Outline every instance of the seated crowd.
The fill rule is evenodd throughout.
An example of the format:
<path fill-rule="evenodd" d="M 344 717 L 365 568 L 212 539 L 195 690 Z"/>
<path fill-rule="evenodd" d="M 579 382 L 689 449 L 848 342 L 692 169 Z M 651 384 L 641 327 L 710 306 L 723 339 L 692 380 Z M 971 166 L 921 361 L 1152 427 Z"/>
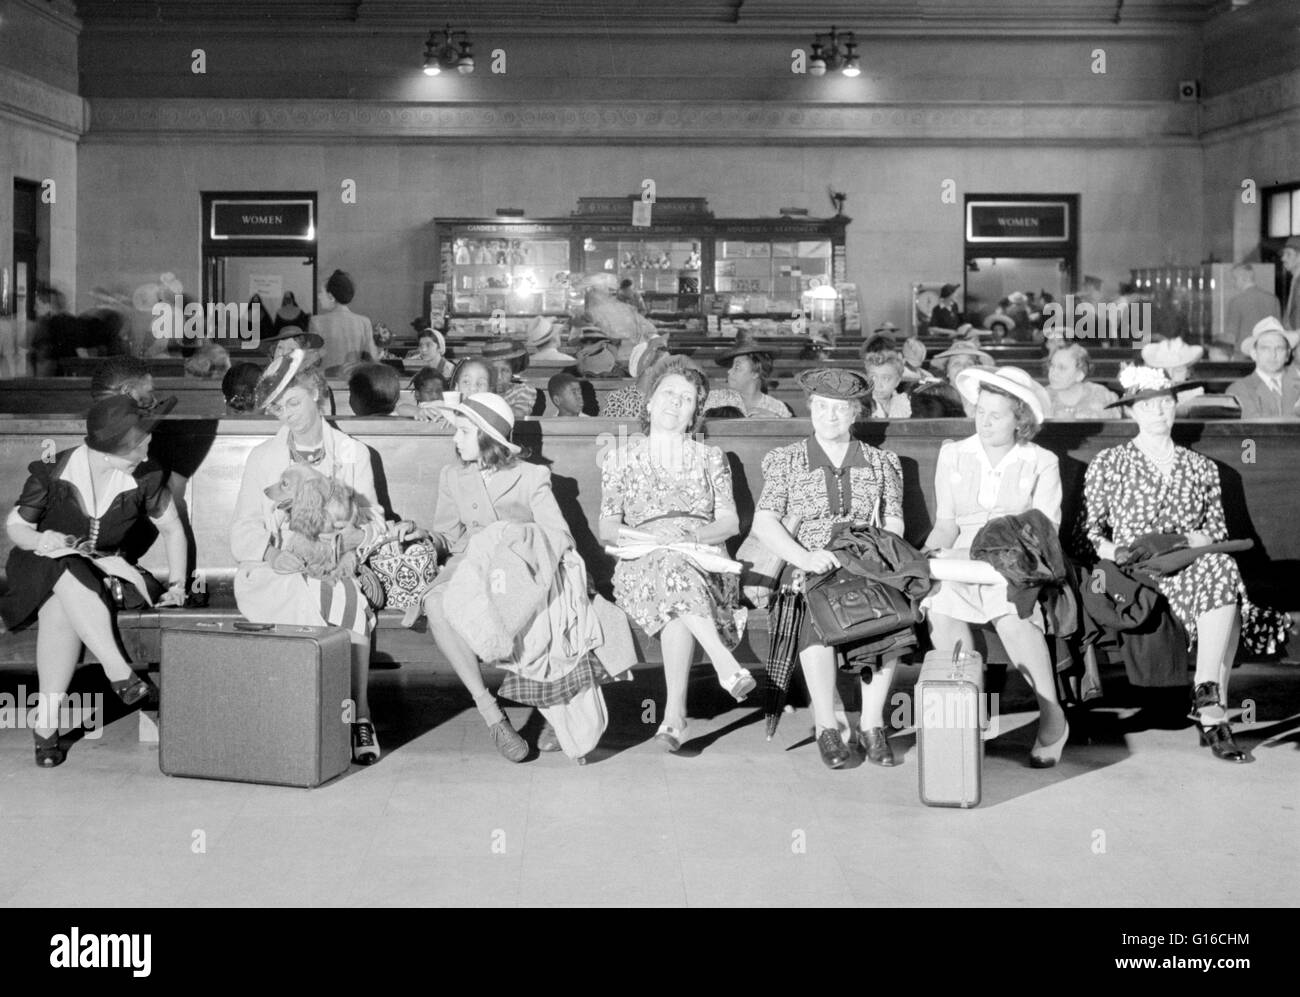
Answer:
<path fill-rule="evenodd" d="M 598 536 L 616 559 L 612 588 L 620 617 L 661 642 L 667 693 L 656 741 L 673 753 L 688 741 L 687 680 L 696 644 L 704 650 L 723 689 L 742 702 L 758 685 L 733 654 L 743 637 L 742 568 L 725 547 L 741 529 L 726 454 L 697 437 L 705 417 L 790 419 L 791 408 L 770 395 L 775 355 L 758 340 L 742 338 L 711 360 L 727 370 L 725 389 L 659 334 L 626 350 L 599 329 L 580 329 L 568 355 L 548 322 L 519 342 L 499 339 L 453 364 L 443 332 L 418 325 L 419 349 L 401 360 L 382 355 L 369 321 L 347 309 L 356 287 L 338 271 L 320 292 L 327 318 L 295 326 L 288 316 L 268 345 L 270 363 L 230 365 L 221 382 L 231 414 L 271 415 L 281 426 L 248 455 L 230 529 L 238 610 L 253 622 L 345 627 L 352 639 L 353 759 L 367 765 L 381 755 L 367 696 L 371 641 L 384 596 L 366 559 L 387 544 L 425 543 L 441 565 L 406 616 L 428 615 L 430 636 L 473 698 L 496 747 L 514 762 L 529 752 L 483 679 L 483 664 L 507 667 L 510 698 L 537 706 L 546 718 L 537 747 L 582 756 L 592 745 L 576 715 L 560 709 L 590 699 L 631 665 L 615 654 L 593 659 L 619 629 L 590 588 L 545 466 L 529 463 L 511 433 L 521 418 L 591 415 L 640 420 L 643 433 L 603 458 Z M 1151 344 L 1119 375 L 1121 395 L 1089 380 L 1089 352 L 1076 342 L 1045 344 L 1045 385 L 1021 367 L 996 364 L 972 329 L 926 362 L 925 345 L 882 326 L 864 343 L 861 369 L 815 368 L 799 372 L 812 432 L 766 454 L 750 539 L 784 564 L 770 589 L 769 731 L 797 662 L 807 682 L 821 758 L 838 769 L 858 750 L 874 765 L 894 764 L 883 714 L 895 668 L 918 643 L 911 623 L 888 637 L 832 642 L 809 607 L 818 584 L 843 566 L 914 566 L 907 590 L 936 650 L 946 653 L 972 647 L 972 627 L 991 626 L 1037 699 L 1040 717 L 1030 765 L 1056 765 L 1070 737 L 1048 641 L 1073 634 L 1088 605 L 1072 566 L 1097 567 L 1118 586 L 1144 584 L 1163 595 L 1181 660 L 1194 671 L 1190 708 L 1201 742 L 1222 760 L 1248 762 L 1227 721 L 1228 680 L 1240 643 L 1253 653 L 1273 653 L 1286 638 L 1287 617 L 1248 599 L 1228 535 L 1218 474 L 1213 462 L 1173 442 L 1171 431 L 1203 386 L 1189 376 L 1200 350 L 1175 339 Z M 123 597 L 95 557 L 119 551 L 129 530 L 148 518 L 164 538 L 171 579 L 188 578 L 184 525 L 161 471 L 147 460 L 151 432 L 176 401 L 157 399 L 147 362 L 113 356 L 95 372 L 84 444 L 34 464 L 6 524 L 12 548 L 0 614 L 9 631 L 39 623 L 37 657 L 41 703 L 34 729 L 37 764 L 56 766 L 66 757 L 55 718 L 84 646 L 93 650 L 123 701 L 136 704 L 151 691 L 122 654 L 115 614 L 120 608 L 183 603 L 183 583 L 165 591 L 141 568 L 148 591 Z M 441 421 L 453 430 L 457 460 L 441 467 L 436 495 L 413 521 L 385 522 L 366 446 L 334 426 L 329 374 L 342 371 L 355 415 Z M 974 434 L 941 447 L 934 479 L 935 524 L 919 551 L 903 539 L 904 482 L 898 456 L 853 438 L 861 419 L 973 418 Z M 1229 389 L 1245 418 L 1299 416 L 1300 375 L 1292 365 L 1299 336 L 1270 319 L 1259 321 L 1242 347 L 1256 369 Z M 1031 440 L 1049 419 L 1132 419 L 1138 435 L 1088 464 L 1076 534 L 1061 544 L 1063 486 L 1057 457 Z M 350 512 L 324 529 L 333 561 L 304 541 L 294 496 L 316 479 L 330 502 L 342 495 Z M 1031 537 L 1038 560 L 1056 566 L 1048 583 L 1014 575 L 996 555 L 1010 532 Z M 861 725 L 846 747 L 835 717 L 835 674 L 853 670 L 862 683 Z M 502 647 L 492 641 L 525 602 L 554 615 L 548 634 L 565 634 L 565 653 L 521 630 Z M 554 580 L 551 597 L 482 583 L 504 551 L 529 570 L 513 574 Z M 587 378 L 625 373 L 630 380 L 595 407 Z M 552 373 L 543 392 L 520 377 L 541 356 Z M 1133 572 L 1150 558 L 1177 559 L 1158 575 Z"/>

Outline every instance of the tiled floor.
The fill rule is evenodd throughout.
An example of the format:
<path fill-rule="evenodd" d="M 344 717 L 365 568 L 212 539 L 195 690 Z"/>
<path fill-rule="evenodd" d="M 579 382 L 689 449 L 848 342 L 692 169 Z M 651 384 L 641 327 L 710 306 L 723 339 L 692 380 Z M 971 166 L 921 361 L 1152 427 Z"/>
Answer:
<path fill-rule="evenodd" d="M 412 668 L 374 673 L 372 697 L 386 754 L 382 761 L 313 791 L 169 778 L 157 770 L 157 746 L 138 743 L 134 715 L 114 721 L 98 740 L 82 740 L 56 771 L 35 768 L 27 730 L 0 729 L 0 904 L 11 905 L 747 905 L 1287 905 L 1300 895 L 1300 864 L 1295 861 L 1300 790 L 1300 669 L 1252 664 L 1234 674 L 1233 703 L 1254 703 L 1255 723 L 1240 726 L 1240 740 L 1254 749 L 1256 764 L 1238 767 L 1213 760 L 1190 730 L 1124 730 L 1125 707 L 1096 710 L 1087 743 L 1072 744 L 1058 769 L 1035 772 L 1024 763 L 1035 725 L 1021 686 L 1013 679 L 1003 700 L 1002 735 L 987 746 L 984 804 L 973 811 L 930 809 L 918 803 L 915 742 L 910 731 L 893 736 L 899 767 L 827 771 L 810 739 L 807 711 L 786 716 L 774 742 L 765 742 L 759 706 L 735 707 L 701 668 L 693 675 L 691 743 L 681 756 L 663 755 L 649 740 L 655 726 L 640 724 L 644 699 L 662 700 L 662 675 L 654 668 L 638 669 L 636 682 L 607 689 L 612 727 L 588 766 L 551 754 L 512 766 L 496 755 L 468 698 L 448 674 Z M 13 692 L 24 676 L 0 675 L 0 692 Z M 98 677 L 84 669 L 77 682 L 93 686 Z M 509 708 L 518 725 L 530 712 Z"/>

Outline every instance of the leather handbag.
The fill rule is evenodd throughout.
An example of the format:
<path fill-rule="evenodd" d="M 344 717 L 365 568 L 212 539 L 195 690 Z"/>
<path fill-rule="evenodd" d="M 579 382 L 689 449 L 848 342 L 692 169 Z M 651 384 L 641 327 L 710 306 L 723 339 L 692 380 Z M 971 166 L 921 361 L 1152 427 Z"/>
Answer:
<path fill-rule="evenodd" d="M 853 643 L 917 624 L 921 617 L 909 598 L 901 591 L 878 581 L 841 568 L 822 576 L 808 584 L 805 591 L 806 604 L 815 630 L 825 645 L 832 646 Z"/>

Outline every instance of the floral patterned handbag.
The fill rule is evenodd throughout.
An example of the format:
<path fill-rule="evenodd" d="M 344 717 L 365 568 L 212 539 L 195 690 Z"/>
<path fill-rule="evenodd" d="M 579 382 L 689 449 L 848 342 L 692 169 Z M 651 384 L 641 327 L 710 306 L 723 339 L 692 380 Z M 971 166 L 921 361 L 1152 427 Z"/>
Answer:
<path fill-rule="evenodd" d="M 390 540 L 382 543 L 372 550 L 365 559 L 365 565 L 377 576 L 384 595 L 382 609 L 406 609 L 417 604 L 438 573 L 438 547 L 426 540 L 406 541 Z"/>

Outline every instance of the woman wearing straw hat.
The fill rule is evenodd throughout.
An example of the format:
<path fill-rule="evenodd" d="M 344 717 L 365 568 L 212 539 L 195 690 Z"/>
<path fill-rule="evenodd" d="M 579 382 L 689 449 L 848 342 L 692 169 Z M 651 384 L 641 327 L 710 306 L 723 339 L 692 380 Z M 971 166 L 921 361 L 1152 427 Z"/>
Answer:
<path fill-rule="evenodd" d="M 729 467 L 722 449 L 694 441 L 690 436 L 701 425 L 708 388 L 703 374 L 685 358 L 669 357 L 655 367 L 641 424 L 648 436 L 635 438 L 607 455 L 602 464 L 602 492 L 599 535 L 607 545 L 690 543 L 707 547 L 711 555 L 726 555 L 722 544 L 737 533 L 739 526 Z M 667 751 L 677 752 L 685 741 L 687 684 L 696 640 L 705 649 L 721 684 L 739 702 L 757 687 L 753 676 L 737 662 L 732 652 L 740 640 L 743 620 L 739 615 L 739 576 L 710 570 L 686 553 L 663 546 L 633 560 L 620 560 L 613 575 L 616 602 L 649 636 L 661 635 L 668 700 L 656 738 Z"/>
<path fill-rule="evenodd" d="M 510 406 L 497 394 L 482 392 L 440 407 L 455 429 L 454 446 L 462 464 L 444 466 L 439 477 L 436 505 L 430 532 L 451 554 L 425 599 L 430 634 L 474 700 L 496 748 L 511 762 L 522 762 L 530 751 L 485 685 L 478 656 L 453 625 L 443 607 L 443 588 L 454 574 L 473 536 L 491 523 L 502 520 L 536 524 L 564 537 L 572 547 L 572 537 L 551 490 L 551 475 L 548 468 L 518 461 L 522 448 L 510 441 L 515 419 Z M 561 747 L 557 733 L 546 723 L 538 740 L 539 751 L 556 751 Z"/>
<path fill-rule="evenodd" d="M 733 405 L 748 418 L 792 418 L 792 413 L 787 405 L 767 393 L 774 365 L 771 350 L 743 335 L 732 348 L 720 353 L 717 358 L 719 364 L 727 369 L 728 388 L 711 390 L 705 402 L 705 410 Z"/>
<path fill-rule="evenodd" d="M 185 530 L 161 469 L 146 461 L 152 430 L 177 401 L 173 397 L 148 410 L 127 394 L 98 400 L 87 415 L 85 444 L 56 454 L 52 462 L 36 461 L 29 465 L 29 476 L 5 526 L 12 544 L 6 569 L 11 591 L 0 603 L 0 615 L 9 630 L 21 629 L 38 620 L 36 661 L 39 680 L 39 705 L 33 724 L 36 765 L 53 768 L 65 761 L 66 751 L 59 741 L 60 700 L 66 694 L 84 646 L 97 657 L 115 692 L 128 706 L 143 700 L 152 687 L 134 673 L 121 648 L 115 621 L 117 609 L 183 605 L 187 564 Z M 132 529 L 147 517 L 163 536 L 171 587 L 166 591 L 145 569 L 135 567 L 148 590 L 148 600 L 128 582 L 120 582 L 111 599 L 106 584 L 113 580 L 94 558 L 116 554 Z"/>
<path fill-rule="evenodd" d="M 900 538 L 904 530 L 902 469 L 897 455 L 851 439 L 851 431 L 872 388 L 865 376 L 849 370 L 821 369 L 801 373 L 797 379 L 808 395 L 813 435 L 802 441 L 770 451 L 761 461 L 764 483 L 753 520 L 753 532 L 765 546 L 785 561 L 778 594 L 771 611 L 771 643 L 776 660 L 769 660 L 769 682 L 777 694 L 769 705 L 769 738 L 773 732 L 796 653 L 810 691 L 820 753 L 828 768 L 841 768 L 852 756 L 842 741 L 834 710 L 837 650 L 820 643 L 804 610 L 804 600 L 794 573 L 819 574 L 839 565 L 835 555 L 824 549 L 837 522 L 875 522 Z M 856 744 L 871 763 L 892 767 L 894 760 L 882 719 L 899 654 L 883 656 L 875 675 L 868 669 L 862 673 L 862 714 Z"/>
<path fill-rule="evenodd" d="M 1128 366 L 1119 373 L 1124 393 L 1116 402 L 1138 426 L 1137 435 L 1126 444 L 1101 451 L 1089 464 L 1085 474 L 1083 530 L 1091 554 L 1100 559 L 1115 560 L 1118 552 L 1150 534 L 1179 534 L 1192 550 L 1228 539 L 1219 474 L 1212 461 L 1173 442 L 1171 434 L 1176 418 L 1176 396 L 1188 382 L 1174 383 L 1162 370 Z M 1220 759 L 1238 763 L 1254 760 L 1234 742 L 1226 711 L 1228 679 L 1240 639 L 1255 653 L 1273 653 L 1286 638 L 1285 617 L 1250 603 L 1237 563 L 1225 552 L 1206 552 L 1179 571 L 1159 577 L 1154 582 L 1195 647 L 1196 661 L 1191 716 L 1198 722 L 1199 742 Z"/>
<path fill-rule="evenodd" d="M 1013 367 L 990 368 L 972 367 L 959 374 L 956 387 L 973 407 L 977 434 L 941 448 L 935 474 L 936 523 L 925 544 L 940 558 L 967 559 L 975 536 L 989 520 L 1037 509 L 1058 527 L 1061 521 L 1062 486 L 1057 456 L 1030 442 L 1043 423 L 1046 405 L 1045 392 L 1026 371 Z M 1050 767 L 1058 762 L 1068 736 L 1068 724 L 1057 697 L 1053 665 L 1044 635 L 1045 624 L 1041 608 L 1035 605 L 1029 617 L 1022 619 L 1008 596 L 1006 582 L 989 583 L 943 580 L 937 590 L 923 600 L 935 649 L 947 653 L 972 646 L 971 625 L 993 624 L 1011 660 L 1035 693 L 1040 711 L 1038 735 L 1029 758 L 1033 767 Z"/>
<path fill-rule="evenodd" d="M 353 759 L 360 764 L 373 764 L 381 755 L 367 700 L 371 634 L 377 620 L 356 578 L 344 578 L 336 582 L 309 577 L 282 548 L 288 532 L 288 513 L 266 494 L 288 468 L 304 464 L 352 489 L 366 516 L 362 529 L 368 542 L 389 533 L 375 488 L 369 448 L 326 423 L 319 406 L 321 379 L 318 367 L 307 365 L 307 355 L 299 350 L 271 361 L 257 385 L 255 407 L 274 416 L 282 424 L 276 435 L 255 447 L 248 456 L 236 501 L 230 536 L 231 551 L 240 562 L 233 587 L 239 612 L 253 622 L 311 626 L 343 626 L 352 640 L 352 697 L 356 708 L 352 728 Z M 402 523 L 392 529 L 403 538 L 413 530 L 413 524 Z"/>
<path fill-rule="evenodd" d="M 662 336 L 656 336 L 632 348 L 628 363 L 630 375 L 636 379 L 635 383 L 613 391 L 603 400 L 600 413 L 602 417 L 618 419 L 639 419 L 644 411 L 646 396 L 658 362 L 668 355 L 667 339 Z"/>

